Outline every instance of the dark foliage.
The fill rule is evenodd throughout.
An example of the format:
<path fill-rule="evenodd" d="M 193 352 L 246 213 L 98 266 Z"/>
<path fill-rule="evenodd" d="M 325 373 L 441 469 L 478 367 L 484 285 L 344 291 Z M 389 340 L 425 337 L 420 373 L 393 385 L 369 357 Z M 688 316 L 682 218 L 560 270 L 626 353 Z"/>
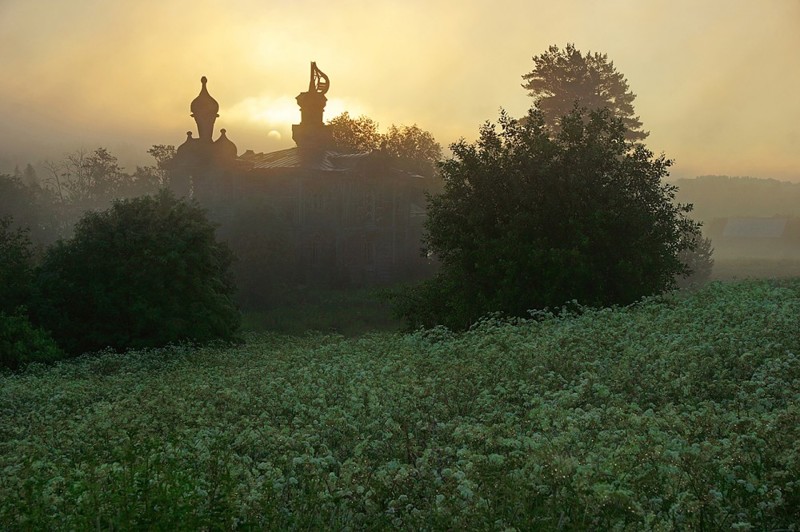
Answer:
<path fill-rule="evenodd" d="M 592 110 L 607 108 L 615 118 L 621 119 L 626 127 L 626 139 L 631 140 L 644 140 L 650 133 L 641 130 L 642 123 L 635 114 L 633 103 L 636 96 L 629 89 L 628 83 L 624 76 L 615 69 L 613 62 L 609 62 L 606 54 L 588 52 L 585 56 L 570 43 L 565 48 L 560 50 L 558 46 L 550 46 L 547 52 L 533 57 L 534 69 L 523 76 L 524 82 L 523 87 L 529 90 L 538 108 L 542 111 L 546 124 L 556 132 L 560 127 L 562 117 L 568 114 L 576 103 L 582 107 Z"/>
<path fill-rule="evenodd" d="M 216 241 L 213 227 L 198 204 L 175 198 L 165 190 L 156 195 L 117 201 L 107 211 L 87 213 L 77 224 L 74 237 L 67 241 L 60 241 L 48 251 L 38 272 L 34 315 L 39 324 L 51 331 L 59 344 L 72 354 L 110 347 L 118 350 L 156 346 L 182 341 L 204 342 L 216 339 L 231 339 L 239 326 L 240 316 L 231 299 L 234 289 L 229 272 L 232 256 L 228 248 Z"/>
<path fill-rule="evenodd" d="M 12 228 L 12 217 L 2 217 L 0 221 L 0 312 L 13 312 L 17 307 L 25 304 L 29 296 L 32 278 L 32 258 L 31 243 L 26 230 Z"/>
<path fill-rule="evenodd" d="M 30 183 L 23 182 L 21 178 L 4 175 L 0 175 L 0 218 L 11 217 L 13 220 L 12 227 L 23 229 L 27 230 L 30 238 L 36 248 L 43 248 L 57 240 L 60 224 L 61 213 L 56 204 L 56 199 L 52 191 L 42 188 L 34 181 Z"/>
<path fill-rule="evenodd" d="M 27 317 L 20 314 L 7 314 L 0 311 L 0 368 L 17 369 L 21 368 L 32 362 L 39 362 L 43 363 L 56 361 L 66 356 L 47 332 L 32 325 Z"/>
<path fill-rule="evenodd" d="M 675 275 L 688 273 L 678 254 L 691 247 L 700 228 L 686 216 L 692 207 L 673 203 L 675 187 L 662 183 L 671 162 L 662 156 L 656 158 L 642 145 L 625 141 L 625 126 L 607 110 L 587 112 L 577 108 L 563 118 L 559 135 L 552 138 L 540 111 L 532 110 L 526 119 L 519 122 L 501 114 L 499 130 L 487 122 L 474 145 L 463 140 L 451 146 L 454 156 L 441 165 L 445 191 L 429 200 L 426 247 L 440 258 L 443 267 L 437 277 L 394 299 L 399 313 L 413 326 L 442 324 L 462 330 L 486 313 L 498 312 L 525 317 L 530 309 L 555 308 L 573 300 L 588 306 L 624 305 L 673 287 Z"/>

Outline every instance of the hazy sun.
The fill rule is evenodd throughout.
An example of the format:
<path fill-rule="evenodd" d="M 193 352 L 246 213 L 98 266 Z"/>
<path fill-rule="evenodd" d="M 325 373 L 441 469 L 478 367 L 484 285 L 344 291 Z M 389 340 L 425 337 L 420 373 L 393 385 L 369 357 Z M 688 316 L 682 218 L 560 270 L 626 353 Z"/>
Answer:
<path fill-rule="evenodd" d="M 298 123 L 300 119 L 300 111 L 297 104 L 293 99 L 286 97 L 275 98 L 263 97 L 250 97 L 236 104 L 230 109 L 229 113 L 232 119 L 265 124 L 287 126 L 294 123 Z"/>
<path fill-rule="evenodd" d="M 225 112 L 225 117 L 233 122 L 248 123 L 260 126 L 267 126 L 270 130 L 267 136 L 274 140 L 280 140 L 283 135 L 280 131 L 286 131 L 294 124 L 298 124 L 301 119 L 300 110 L 294 98 L 261 96 L 247 98 L 237 103 Z M 327 101 L 323 117 L 326 122 L 347 110 L 353 118 L 363 114 L 363 107 L 356 102 L 333 98 Z"/>

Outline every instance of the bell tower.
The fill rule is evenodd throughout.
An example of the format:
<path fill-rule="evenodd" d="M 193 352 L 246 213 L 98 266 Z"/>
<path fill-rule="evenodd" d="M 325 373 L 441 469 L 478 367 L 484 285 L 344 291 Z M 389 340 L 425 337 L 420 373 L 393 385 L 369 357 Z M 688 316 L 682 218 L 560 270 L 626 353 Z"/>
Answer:
<path fill-rule="evenodd" d="M 318 69 L 315 62 L 311 62 L 310 77 L 308 91 L 299 94 L 296 99 L 301 111 L 301 122 L 292 126 L 293 139 L 299 148 L 325 149 L 333 143 L 330 128 L 323 123 L 323 114 L 327 99 L 325 95 L 329 88 L 330 84 L 328 76 Z"/>

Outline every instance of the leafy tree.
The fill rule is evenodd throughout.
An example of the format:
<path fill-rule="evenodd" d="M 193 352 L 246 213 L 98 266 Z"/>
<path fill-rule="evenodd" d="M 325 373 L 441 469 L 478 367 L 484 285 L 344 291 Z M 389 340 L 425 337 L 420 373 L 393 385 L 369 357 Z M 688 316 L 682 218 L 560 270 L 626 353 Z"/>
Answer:
<path fill-rule="evenodd" d="M 14 370 L 23 367 L 32 362 L 52 362 L 63 358 L 66 356 L 48 333 L 42 329 L 33 326 L 27 317 L 19 313 L 9 314 L 0 311 L 0 368 L 6 368 Z"/>
<path fill-rule="evenodd" d="M 131 182 L 125 191 L 125 197 L 134 197 L 143 195 L 154 194 L 160 189 L 169 186 L 171 178 L 170 165 L 177 151 L 173 145 L 154 145 L 146 152 L 155 158 L 155 165 L 137 166 L 135 171 L 131 176 Z"/>
<path fill-rule="evenodd" d="M 63 348 L 73 354 L 110 347 L 120 350 L 163 345 L 184 340 L 203 342 L 215 339 L 231 339 L 238 327 L 240 316 L 231 299 L 234 289 L 229 272 L 232 256 L 228 248 L 216 241 L 214 227 L 209 223 L 203 210 L 195 203 L 177 199 L 168 192 L 162 191 L 157 195 L 117 201 L 107 211 L 87 213 L 77 224 L 74 237 L 67 241 L 61 241 L 49 250 L 38 272 L 36 305 L 33 313 L 37 323 L 48 329 Z"/>
<path fill-rule="evenodd" d="M 441 146 L 436 141 L 432 134 L 424 130 L 415 124 L 411 126 L 402 126 L 392 125 L 384 135 L 380 133 L 376 122 L 363 115 L 356 119 L 351 118 L 349 113 L 345 112 L 328 122 L 331 128 L 335 145 L 338 149 L 349 152 L 367 152 L 379 149 L 383 149 L 385 153 L 398 159 L 400 165 L 410 170 L 419 172 L 425 175 L 430 175 L 434 173 L 436 163 L 441 159 L 442 153 Z"/>
<path fill-rule="evenodd" d="M 501 113 L 499 131 L 491 122 L 483 126 L 476 144 L 460 141 L 451 146 L 454 156 L 440 165 L 445 191 L 429 200 L 425 242 L 427 251 L 437 254 L 442 264 L 438 276 L 408 293 L 395 297 L 396 310 L 413 325 L 442 325 L 463 329 L 491 311 L 525 317 L 531 309 L 555 308 L 573 300 L 588 306 L 624 305 L 673 287 L 675 275 L 688 273 L 679 253 L 690 246 L 700 226 L 686 217 L 692 206 L 673 204 L 675 187 L 661 182 L 672 162 L 661 156 L 657 158 L 641 144 L 625 142 L 625 126 L 606 109 L 588 112 L 577 108 L 562 119 L 562 127 L 554 138 L 547 129 L 543 114 L 533 108 L 525 120 L 516 121 Z"/>
<path fill-rule="evenodd" d="M 108 208 L 112 200 L 154 193 L 166 183 L 168 162 L 174 154 L 174 147 L 167 145 L 155 145 L 147 152 L 156 158 L 156 166 L 138 167 L 133 174 L 126 173 L 119 164 L 118 159 L 105 148 L 100 147 L 89 153 L 82 149 L 69 154 L 60 162 L 47 162 L 45 165 L 50 175 L 46 183 L 55 192 L 61 203 L 79 214 L 88 209 Z"/>
<path fill-rule="evenodd" d="M 62 176 L 64 185 L 67 190 L 72 201 L 78 203 L 96 202 L 102 200 L 109 200 L 118 196 L 121 191 L 130 181 L 130 176 L 124 173 L 118 163 L 118 159 L 106 149 L 101 147 L 90 153 L 80 150 L 68 155 L 62 165 L 63 172 Z"/>
<path fill-rule="evenodd" d="M 381 136 L 378 129 L 378 124 L 367 116 L 363 115 L 357 118 L 352 118 L 347 111 L 331 119 L 328 124 L 331 129 L 334 143 L 339 150 L 356 153 L 361 152 L 368 152 L 380 148 Z"/>
<path fill-rule="evenodd" d="M 426 175 L 433 174 L 437 163 L 442 157 L 441 147 L 431 134 L 415 124 L 411 126 L 399 126 L 392 125 L 382 139 L 382 146 L 389 154 L 407 162 L 412 169 Z"/>
<path fill-rule="evenodd" d="M 33 269 L 31 243 L 26 230 L 22 229 L 12 229 L 12 217 L 1 217 L 0 222 L 0 312 L 11 312 L 27 302 L 31 286 Z"/>
<path fill-rule="evenodd" d="M 634 113 L 633 102 L 636 96 L 630 91 L 627 80 L 614 66 L 613 62 L 609 62 L 606 54 L 588 52 L 585 56 L 572 44 L 568 44 L 564 50 L 554 45 L 549 47 L 548 51 L 532 58 L 534 63 L 534 70 L 522 76 L 525 81 L 523 87 L 529 90 L 538 108 L 542 111 L 545 122 L 553 131 L 558 131 L 561 125 L 561 118 L 569 113 L 576 103 L 580 106 L 592 110 L 608 108 L 614 117 L 622 120 L 626 128 L 626 139 L 631 140 L 644 140 L 650 133 L 641 130 L 642 123 Z"/>
<path fill-rule="evenodd" d="M 161 144 L 157 145 L 154 145 L 146 151 L 155 159 L 157 167 L 162 170 L 166 169 L 174 158 L 176 153 L 176 149 L 174 145 L 166 145 Z"/>
<path fill-rule="evenodd" d="M 150 166 L 138 167 L 132 177 L 135 184 L 135 188 L 146 191 L 145 193 L 152 193 L 163 187 L 168 186 L 170 181 L 170 164 L 174 158 L 176 153 L 176 148 L 172 145 L 154 145 L 146 152 L 155 159 L 155 166 Z"/>
<path fill-rule="evenodd" d="M 56 208 L 54 195 L 36 184 L 25 184 L 18 178 L 6 175 L 0 175 L 0 218 L 9 217 L 13 219 L 12 226 L 28 230 L 30 238 L 38 247 L 43 247 L 52 243 L 58 238 L 59 213 Z"/>

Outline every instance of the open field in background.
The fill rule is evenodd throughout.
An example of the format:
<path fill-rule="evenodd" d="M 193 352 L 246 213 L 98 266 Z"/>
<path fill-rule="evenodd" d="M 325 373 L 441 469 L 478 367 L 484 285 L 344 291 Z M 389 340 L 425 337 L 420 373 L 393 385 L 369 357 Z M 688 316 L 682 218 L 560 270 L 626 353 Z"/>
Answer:
<path fill-rule="evenodd" d="M 376 529 L 393 527 L 402 529 L 637 530 L 797 529 L 800 511 L 800 280 L 712 283 L 699 291 L 652 299 L 633 307 L 509 323 L 489 319 L 463 335 L 437 330 L 406 335 L 386 331 L 351 339 L 329 334 L 284 335 L 252 334 L 242 346 L 197 348 L 183 347 L 84 357 L 50 367 L 35 366 L 20 374 L 0 377 L 0 529 Z"/>
<path fill-rule="evenodd" d="M 714 257 L 714 265 L 712 270 L 711 279 L 725 281 L 747 279 L 767 279 L 771 278 L 780 279 L 794 277 L 800 277 L 800 260 L 782 259 L 750 259 L 722 258 Z"/>

